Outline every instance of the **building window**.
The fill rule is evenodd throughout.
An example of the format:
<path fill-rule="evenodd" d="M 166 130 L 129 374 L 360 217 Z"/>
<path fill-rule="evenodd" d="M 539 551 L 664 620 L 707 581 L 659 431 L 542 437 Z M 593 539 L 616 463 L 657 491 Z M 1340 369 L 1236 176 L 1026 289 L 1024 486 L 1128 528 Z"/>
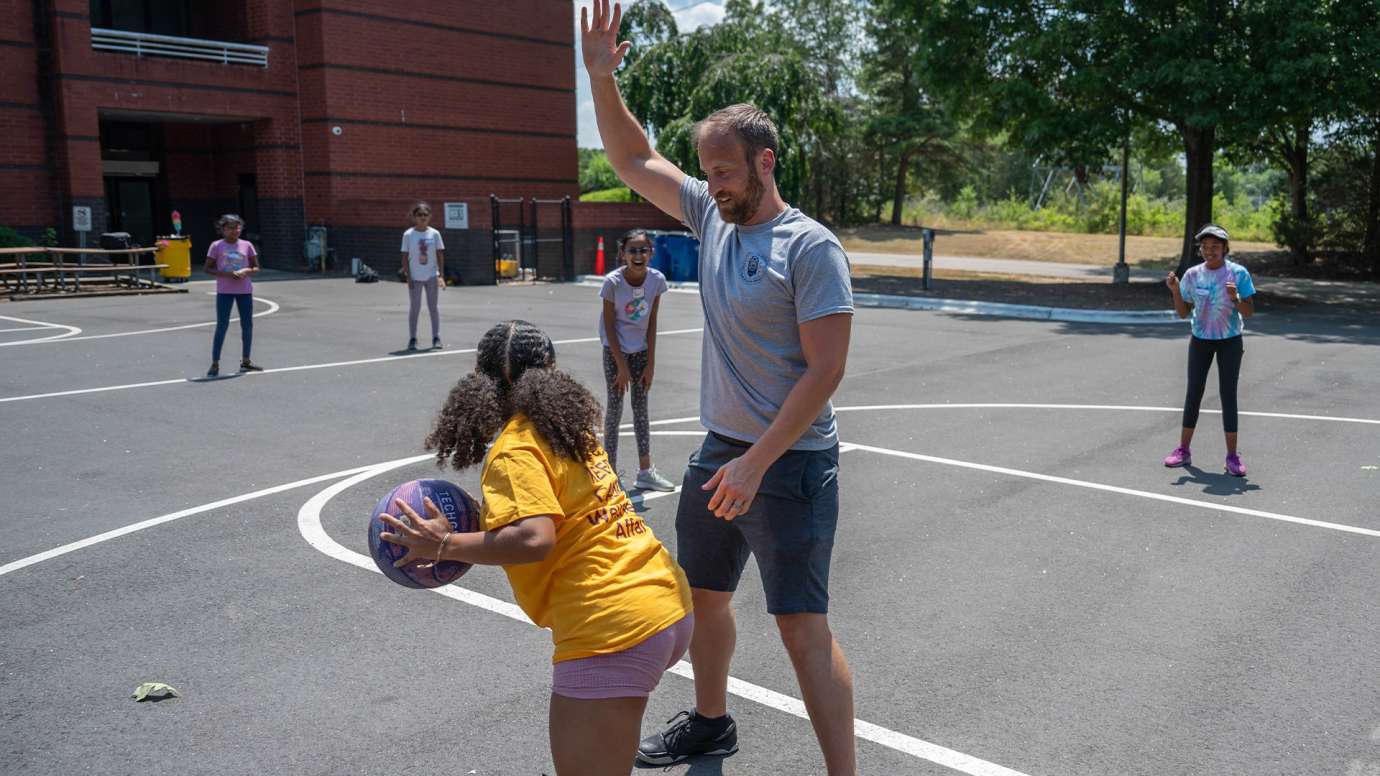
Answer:
<path fill-rule="evenodd" d="M 93 27 L 180 37 L 193 37 L 191 5 L 191 0 L 90 0 L 90 18 Z"/>

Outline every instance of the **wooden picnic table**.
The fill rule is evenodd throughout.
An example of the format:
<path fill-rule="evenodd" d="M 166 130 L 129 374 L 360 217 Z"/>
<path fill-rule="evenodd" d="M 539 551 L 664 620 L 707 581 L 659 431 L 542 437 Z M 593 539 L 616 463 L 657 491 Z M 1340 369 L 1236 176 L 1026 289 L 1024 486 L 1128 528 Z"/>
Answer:
<path fill-rule="evenodd" d="M 145 282 L 140 273 L 149 271 L 148 286 L 158 286 L 156 274 L 159 269 L 166 268 L 166 264 L 140 264 L 135 260 L 138 255 L 156 253 L 155 247 L 109 250 L 93 249 L 38 247 L 0 248 L 0 258 L 14 257 L 14 263 L 0 263 L 0 283 L 8 290 L 23 293 L 40 293 L 49 288 L 64 293 L 70 281 L 74 291 L 80 291 L 83 276 L 89 281 L 107 275 L 115 284 L 136 288 Z M 72 264 L 64 259 L 74 254 L 81 255 L 89 254 L 108 258 L 109 264 Z M 44 260 L 30 261 L 29 256 L 52 257 L 51 261 Z M 122 263 L 115 263 L 116 258 L 127 259 Z"/>

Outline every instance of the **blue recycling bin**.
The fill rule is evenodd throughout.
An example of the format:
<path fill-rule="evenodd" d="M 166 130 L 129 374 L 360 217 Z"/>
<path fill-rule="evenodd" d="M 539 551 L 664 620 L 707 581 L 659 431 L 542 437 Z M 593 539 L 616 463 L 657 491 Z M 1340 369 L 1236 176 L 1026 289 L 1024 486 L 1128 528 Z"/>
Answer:
<path fill-rule="evenodd" d="M 663 272 L 669 280 L 677 282 L 697 282 L 698 278 L 699 241 L 687 232 L 666 232 L 657 234 L 653 239 L 654 253 L 652 266 Z"/>

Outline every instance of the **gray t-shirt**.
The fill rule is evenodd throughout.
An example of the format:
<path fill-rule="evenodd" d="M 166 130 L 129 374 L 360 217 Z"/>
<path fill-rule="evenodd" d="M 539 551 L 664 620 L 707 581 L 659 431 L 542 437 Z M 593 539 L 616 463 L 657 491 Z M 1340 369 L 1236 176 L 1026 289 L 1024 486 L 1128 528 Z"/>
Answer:
<path fill-rule="evenodd" d="M 848 260 L 838 240 L 828 229 L 791 206 L 769 222 L 747 227 L 724 222 L 705 182 L 687 176 L 680 189 L 681 205 L 688 226 L 700 240 L 699 263 L 700 296 L 705 316 L 701 379 L 701 421 L 711 432 L 754 443 L 764 434 L 806 368 L 798 325 L 821 317 L 854 311 Z M 824 450 L 839 442 L 833 404 L 828 403 L 791 450 Z"/>
<path fill-rule="evenodd" d="M 668 290 L 668 284 L 662 272 L 649 267 L 641 285 L 633 286 L 625 278 L 625 266 L 621 266 L 606 275 L 600 294 L 601 298 L 612 303 L 615 311 L 615 330 L 620 350 L 625 353 L 637 353 L 647 350 L 647 334 L 652 306 L 658 296 Z M 604 346 L 610 346 L 601 313 L 598 328 L 601 341 Z"/>

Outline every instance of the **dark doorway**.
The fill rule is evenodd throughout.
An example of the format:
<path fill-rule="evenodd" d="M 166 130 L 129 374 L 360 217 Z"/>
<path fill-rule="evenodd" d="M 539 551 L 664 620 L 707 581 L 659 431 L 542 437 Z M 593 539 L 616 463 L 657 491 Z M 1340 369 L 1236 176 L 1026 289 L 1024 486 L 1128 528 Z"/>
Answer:
<path fill-rule="evenodd" d="M 106 177 L 105 182 L 107 207 L 109 208 L 109 231 L 129 232 L 132 241 L 146 247 L 154 245 L 155 233 L 154 210 L 154 182 L 147 178 L 132 178 Z"/>
<path fill-rule="evenodd" d="M 262 228 L 259 216 L 259 205 L 257 193 L 257 179 L 255 174 L 239 174 L 238 179 L 238 214 L 245 220 L 246 224 L 243 237 L 256 245 L 262 241 L 260 235 Z"/>

